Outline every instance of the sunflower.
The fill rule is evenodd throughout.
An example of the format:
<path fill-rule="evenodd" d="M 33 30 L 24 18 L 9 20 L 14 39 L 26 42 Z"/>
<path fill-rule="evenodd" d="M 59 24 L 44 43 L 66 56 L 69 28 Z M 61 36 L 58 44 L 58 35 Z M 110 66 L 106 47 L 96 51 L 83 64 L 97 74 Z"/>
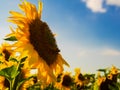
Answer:
<path fill-rule="evenodd" d="M 119 70 L 114 66 L 112 66 L 110 72 L 111 74 L 116 75 L 120 72 L 118 72 Z"/>
<path fill-rule="evenodd" d="M 11 49 L 8 47 L 11 46 L 7 43 L 3 43 L 0 47 L 0 53 L 4 60 L 8 61 L 10 60 L 8 60 L 12 53 Z"/>
<path fill-rule="evenodd" d="M 44 22 L 41 20 L 42 8 L 42 2 L 39 2 L 38 7 L 38 11 L 35 5 L 30 3 L 25 0 L 19 5 L 20 10 L 22 10 L 22 13 L 17 12 L 13 11 L 10 11 L 11 17 L 9 17 L 9 21 L 17 25 L 17 26 L 15 29 L 11 28 L 12 33 L 6 36 L 9 37 L 15 36 L 17 40 L 18 41 L 14 43 L 13 46 L 17 47 L 16 50 L 22 53 L 26 52 L 26 56 L 28 56 L 27 62 L 28 61 L 30 69 L 31 68 L 38 68 L 38 79 L 45 79 L 42 81 L 49 82 L 53 81 L 55 80 L 55 76 L 63 71 L 63 66 L 64 64 L 68 66 L 69 66 L 67 62 L 64 60 L 59 52 L 60 52 L 56 43 L 55 37 L 54 36 L 46 22 Z"/>
<path fill-rule="evenodd" d="M 65 72 L 59 75 L 61 76 L 57 78 L 59 78 L 62 79 L 58 82 L 56 82 L 55 86 L 61 90 L 71 90 L 71 86 L 73 82 L 73 79 L 70 72 Z"/>
<path fill-rule="evenodd" d="M 6 43 L 2 43 L 0 47 L 0 69 L 1 69 L 12 66 L 13 65 L 17 64 L 17 63 L 10 60 L 8 59 L 11 57 L 15 57 L 16 55 L 16 53 L 11 49 L 11 45 L 5 42 Z"/>
<path fill-rule="evenodd" d="M 75 70 L 75 81 L 77 89 L 82 89 L 83 88 L 85 83 L 85 79 L 83 75 L 80 71 L 80 68 L 75 68 L 74 72 Z"/>

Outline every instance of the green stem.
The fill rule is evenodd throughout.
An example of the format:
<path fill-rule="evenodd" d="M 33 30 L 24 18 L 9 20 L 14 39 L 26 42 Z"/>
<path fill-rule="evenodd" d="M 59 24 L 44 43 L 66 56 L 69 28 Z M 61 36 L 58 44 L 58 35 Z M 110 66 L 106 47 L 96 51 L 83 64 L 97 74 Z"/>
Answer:
<path fill-rule="evenodd" d="M 18 90 L 17 87 L 19 79 L 20 73 L 13 79 L 13 89 Z M 17 68 L 17 71 L 19 71 L 20 63 L 19 61 Z"/>
<path fill-rule="evenodd" d="M 20 75 L 17 75 L 14 79 L 10 80 L 10 90 L 16 90 L 16 86 L 17 87 L 16 85 L 18 84 L 18 76 Z M 17 72 L 19 70 L 20 62 L 19 61 L 17 68 Z"/>
<path fill-rule="evenodd" d="M 14 89 L 13 88 L 13 84 L 11 79 L 10 81 L 10 90 Z"/>

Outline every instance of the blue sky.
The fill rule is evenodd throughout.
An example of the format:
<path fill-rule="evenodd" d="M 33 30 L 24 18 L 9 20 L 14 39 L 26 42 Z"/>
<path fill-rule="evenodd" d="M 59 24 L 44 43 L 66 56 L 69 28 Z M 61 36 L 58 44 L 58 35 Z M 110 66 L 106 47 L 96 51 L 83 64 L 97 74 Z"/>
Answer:
<path fill-rule="evenodd" d="M 116 67 L 120 68 L 120 39 L 120 0 L 42 0 L 43 2 L 43 9 L 42 20 L 48 23 L 53 33 L 57 34 L 56 39 L 62 55 L 66 61 L 70 64 L 71 68 L 68 70 L 72 70 L 76 67 L 80 67 L 82 72 L 95 72 L 97 69 L 102 68 L 110 67 L 113 65 L 118 66 Z M 2 40 L 6 34 L 8 34 L 10 31 L 9 27 L 10 23 L 6 21 L 8 20 L 6 19 L 10 16 L 9 11 L 14 10 L 19 11 L 18 5 L 20 2 L 20 0 L 2 0 L 0 4 L 0 40 L 1 44 L 3 42 Z M 37 5 L 38 1 L 39 0 L 27 0 Z"/>

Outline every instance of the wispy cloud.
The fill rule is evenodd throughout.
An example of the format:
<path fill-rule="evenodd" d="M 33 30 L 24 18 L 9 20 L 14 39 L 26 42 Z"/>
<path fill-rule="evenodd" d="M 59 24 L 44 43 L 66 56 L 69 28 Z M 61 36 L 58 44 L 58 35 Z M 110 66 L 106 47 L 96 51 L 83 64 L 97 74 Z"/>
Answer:
<path fill-rule="evenodd" d="M 88 7 L 92 12 L 99 13 L 97 12 L 102 13 L 103 13 L 107 12 L 107 8 L 103 7 L 106 5 L 107 6 L 112 6 L 110 5 L 120 7 L 120 0 L 82 0 L 86 5 L 87 9 Z"/>
<path fill-rule="evenodd" d="M 76 64 L 73 66 L 81 66 L 83 71 L 95 71 L 97 69 L 112 66 L 110 65 L 114 65 L 118 67 L 119 65 L 120 55 L 120 51 L 111 47 L 107 48 L 109 47 L 100 47 L 96 48 L 92 47 L 90 48 L 83 48 L 79 50 L 78 49 L 77 59 L 78 60 L 74 61 L 73 62 L 71 65 L 73 65 L 73 63 Z"/>
<path fill-rule="evenodd" d="M 102 55 L 113 56 L 120 56 L 120 51 L 112 49 L 105 49 L 102 51 Z"/>
<path fill-rule="evenodd" d="M 92 56 L 96 56 L 94 55 L 102 57 L 107 56 L 111 57 L 116 56 L 120 56 L 120 51 L 112 48 L 102 48 L 102 47 L 98 49 L 93 48 L 89 49 L 91 48 L 87 49 L 89 48 L 85 49 L 85 48 L 80 50 L 79 54 L 78 52 L 78 57 L 83 57 Z"/>

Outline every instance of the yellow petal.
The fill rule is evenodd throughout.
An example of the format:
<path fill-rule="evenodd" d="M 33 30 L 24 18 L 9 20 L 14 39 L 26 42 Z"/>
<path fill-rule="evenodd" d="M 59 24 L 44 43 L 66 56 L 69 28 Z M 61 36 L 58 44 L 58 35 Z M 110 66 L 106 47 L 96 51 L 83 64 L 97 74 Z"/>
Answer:
<path fill-rule="evenodd" d="M 18 12 L 12 11 L 8 12 L 13 15 L 15 17 L 24 17 L 23 14 L 22 14 Z"/>
<path fill-rule="evenodd" d="M 41 2 L 39 2 L 38 7 L 38 15 L 40 19 L 41 17 L 43 7 L 43 3 Z"/>

